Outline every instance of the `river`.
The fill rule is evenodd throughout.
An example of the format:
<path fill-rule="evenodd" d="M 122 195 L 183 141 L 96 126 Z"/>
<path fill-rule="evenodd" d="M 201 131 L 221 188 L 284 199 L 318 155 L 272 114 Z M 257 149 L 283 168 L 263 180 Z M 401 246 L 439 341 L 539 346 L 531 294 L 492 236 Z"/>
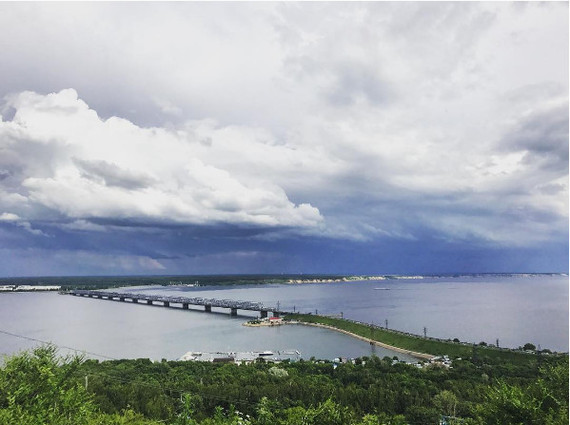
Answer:
<path fill-rule="evenodd" d="M 244 286 L 166 287 L 129 287 L 122 290 L 152 294 L 179 295 L 257 301 L 286 310 L 324 314 L 343 314 L 344 317 L 384 326 L 413 333 L 431 336 L 492 344 L 514 348 L 529 342 L 554 351 L 568 351 L 568 277 L 556 275 L 536 275 L 532 276 L 481 276 L 346 282 L 319 284 L 271 284 Z M 188 351 L 230 351 L 299 350 L 304 358 L 323 358 L 396 355 L 403 360 L 412 360 L 407 356 L 377 347 L 337 332 L 305 326 L 251 327 L 241 325 L 256 313 L 239 311 L 239 317 L 230 317 L 227 311 L 216 309 L 211 313 L 195 310 L 189 311 L 60 295 L 56 293 L 1 293 L 0 298 L 0 330 L 12 334 L 0 333 L 0 353 L 9 354 L 38 345 L 38 341 L 49 341 L 61 347 L 83 350 L 91 357 L 110 358 L 127 358 L 176 359 Z"/>

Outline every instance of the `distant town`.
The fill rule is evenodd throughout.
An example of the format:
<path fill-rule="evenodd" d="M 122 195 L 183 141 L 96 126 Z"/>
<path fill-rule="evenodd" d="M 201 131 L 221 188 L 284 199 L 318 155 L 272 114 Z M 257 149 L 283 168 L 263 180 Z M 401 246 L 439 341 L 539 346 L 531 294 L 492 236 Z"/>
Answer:
<path fill-rule="evenodd" d="M 61 288 L 61 286 L 51 285 L 2 285 L 0 288 L 0 292 L 23 292 L 44 291 L 59 291 Z"/>
<path fill-rule="evenodd" d="M 316 283 L 330 283 L 341 282 L 360 281 L 375 280 L 398 279 L 423 279 L 423 276 L 390 276 L 380 275 L 378 276 L 352 276 L 333 278 L 319 278 L 297 279 L 289 279 L 284 283 L 293 284 Z"/>

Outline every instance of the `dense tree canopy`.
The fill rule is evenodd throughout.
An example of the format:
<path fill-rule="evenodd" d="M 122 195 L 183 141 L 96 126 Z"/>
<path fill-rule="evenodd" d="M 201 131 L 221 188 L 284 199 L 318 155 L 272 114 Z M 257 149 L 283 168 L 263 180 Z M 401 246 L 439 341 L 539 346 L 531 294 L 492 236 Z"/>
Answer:
<path fill-rule="evenodd" d="M 421 369 L 386 358 L 364 358 L 357 364 L 336 364 L 325 361 L 303 361 L 276 365 L 263 362 L 246 365 L 167 361 L 153 362 L 147 359 L 108 361 L 84 360 L 78 357 L 59 358 L 54 347 L 43 346 L 7 359 L 0 369 L 0 423 L 4 425 L 83 425 L 106 424 L 155 425 L 159 423 L 175 425 L 313 425 L 437 424 L 443 416 L 450 422 L 461 419 L 463 424 L 540 424 L 551 425 L 568 423 L 568 356 L 544 356 L 526 364 L 490 363 L 468 359 L 453 361 L 453 368 L 429 367 Z"/>

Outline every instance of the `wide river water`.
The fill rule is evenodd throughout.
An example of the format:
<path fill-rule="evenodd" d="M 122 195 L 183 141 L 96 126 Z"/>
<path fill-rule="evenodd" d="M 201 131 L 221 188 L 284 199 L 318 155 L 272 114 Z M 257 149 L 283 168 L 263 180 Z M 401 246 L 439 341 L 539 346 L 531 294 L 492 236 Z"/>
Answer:
<path fill-rule="evenodd" d="M 267 284 L 251 286 L 189 287 L 128 287 L 124 291 L 154 294 L 195 296 L 211 298 L 259 301 L 270 306 L 280 305 L 281 310 L 343 315 L 348 318 L 384 326 L 387 319 L 389 328 L 420 334 L 426 329 L 427 335 L 443 338 L 458 338 L 462 341 L 496 343 L 497 338 L 501 347 L 517 347 L 529 342 L 554 351 L 568 352 L 568 276 L 539 275 L 535 276 L 498 276 L 408 279 L 318 284 Z M 377 347 L 334 331 L 299 325 L 256 328 L 241 325 L 256 313 L 239 311 L 239 317 L 230 317 L 227 310 L 213 309 L 214 313 L 161 307 L 59 295 L 55 293 L 0 293 L 0 353 L 9 354 L 38 345 L 38 341 L 49 341 L 60 347 L 68 347 L 88 352 L 90 357 L 176 359 L 188 351 L 228 351 L 299 350 L 304 358 L 354 357 L 375 354 L 381 357 L 397 355 L 401 360 L 412 360 L 407 356 Z"/>

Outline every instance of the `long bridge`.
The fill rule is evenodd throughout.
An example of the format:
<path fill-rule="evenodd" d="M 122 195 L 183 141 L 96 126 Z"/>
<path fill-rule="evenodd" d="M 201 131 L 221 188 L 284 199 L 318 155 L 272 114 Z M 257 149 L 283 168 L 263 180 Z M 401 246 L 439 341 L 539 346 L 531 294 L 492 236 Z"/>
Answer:
<path fill-rule="evenodd" d="M 122 302 L 139 303 L 145 303 L 148 305 L 154 305 L 166 307 L 173 307 L 172 304 L 180 304 L 182 309 L 188 310 L 190 305 L 199 306 L 203 306 L 206 312 L 212 312 L 212 307 L 225 308 L 230 309 L 230 316 L 237 316 L 237 310 L 259 311 L 262 318 L 268 317 L 268 313 L 272 312 L 274 317 L 278 317 L 283 314 L 287 314 L 287 312 L 281 311 L 277 308 L 264 305 L 260 302 L 196 297 L 166 296 L 124 292 L 98 291 L 90 290 L 71 290 L 64 293 L 70 295 L 100 299 L 113 300 Z"/>

